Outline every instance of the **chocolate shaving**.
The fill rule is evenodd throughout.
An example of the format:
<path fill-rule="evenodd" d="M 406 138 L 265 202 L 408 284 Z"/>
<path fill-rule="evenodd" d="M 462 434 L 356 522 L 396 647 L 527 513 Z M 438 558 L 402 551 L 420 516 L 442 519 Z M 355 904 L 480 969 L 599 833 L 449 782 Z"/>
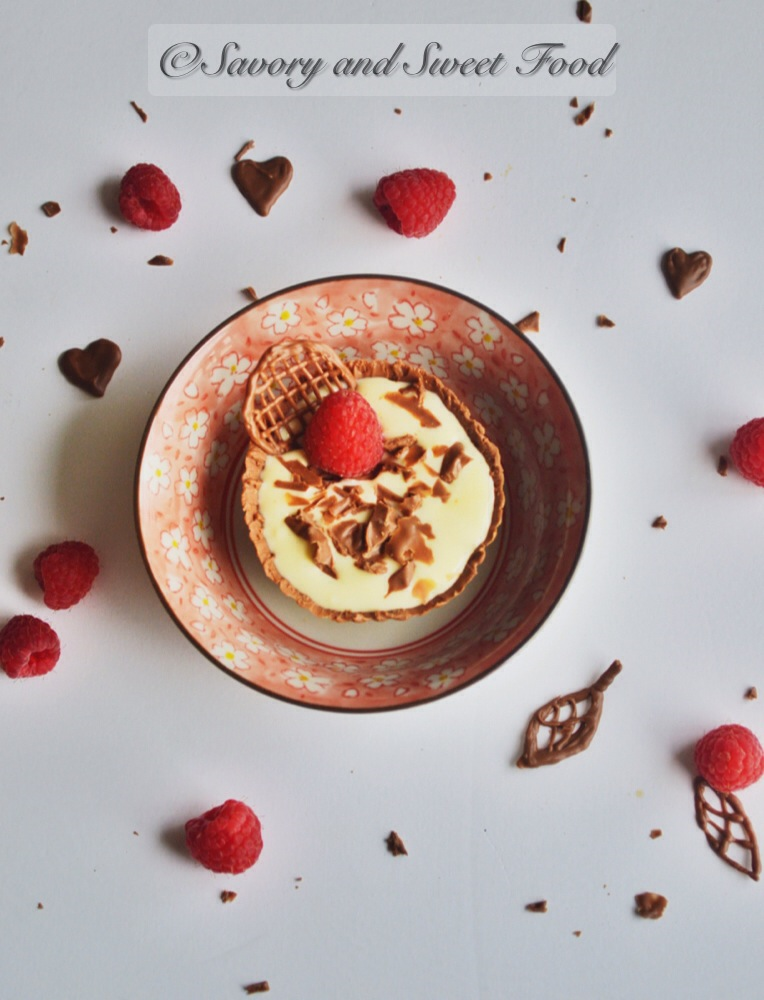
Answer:
<path fill-rule="evenodd" d="M 247 286 L 242 292 L 249 297 L 253 302 L 257 302 L 258 298 L 256 291 L 253 286 Z"/>
<path fill-rule="evenodd" d="M 395 831 L 391 831 L 385 841 L 387 845 L 388 850 L 393 856 L 408 855 L 407 850 L 401 838 Z"/>
<path fill-rule="evenodd" d="M 755 880 L 759 879 L 761 871 L 761 863 L 756 835 L 749 819 L 739 799 L 733 793 L 722 793 L 715 790 L 702 778 L 698 776 L 694 780 L 695 811 L 697 824 L 704 833 L 711 849 L 724 861 L 732 867 Z M 732 847 L 748 858 L 748 862 L 745 866 L 728 854 Z M 706 798 L 706 792 L 711 792 L 717 797 L 718 805 L 711 804 Z"/>
<path fill-rule="evenodd" d="M 175 263 L 173 259 L 164 255 L 156 255 L 146 262 L 152 266 L 171 266 Z"/>
<path fill-rule="evenodd" d="M 635 895 L 635 911 L 638 916 L 648 919 L 658 919 L 662 917 L 669 901 L 663 895 L 652 892 L 645 892 Z"/>
<path fill-rule="evenodd" d="M 491 181 L 493 178 L 493 174 L 489 172 L 484 172 L 483 176 L 483 180 L 487 182 L 487 181 Z"/>
<path fill-rule="evenodd" d="M 574 117 L 574 121 L 577 126 L 581 126 L 588 122 L 592 116 L 596 105 L 592 103 L 588 105 Z"/>
<path fill-rule="evenodd" d="M 613 130 L 610 128 L 606 128 L 604 131 L 604 136 L 607 137 L 611 137 L 613 134 Z"/>
<path fill-rule="evenodd" d="M 402 114 L 402 109 L 397 107 L 393 109 L 395 114 L 400 115 Z"/>
<path fill-rule="evenodd" d="M 253 995 L 270 991 L 269 983 L 266 979 L 262 981 L 254 982 L 245 986 L 244 987 L 244 992 L 249 995 Z"/>
<path fill-rule="evenodd" d="M 578 0 L 576 7 L 576 15 L 579 21 L 583 23 L 590 24 L 592 21 L 592 5 L 586 0 Z"/>
<path fill-rule="evenodd" d="M 293 482 L 288 485 L 290 489 L 298 490 L 313 487 L 319 488 L 323 486 L 324 482 L 320 474 L 312 467 L 296 459 L 288 460 L 279 455 L 279 460 L 283 467 L 290 473 L 293 478 Z"/>
<path fill-rule="evenodd" d="M 656 839 L 662 837 L 662 830 L 657 828 L 650 830 L 650 839 Z"/>
<path fill-rule="evenodd" d="M 12 254 L 24 255 L 28 242 L 28 234 L 23 228 L 22 230 L 15 221 L 10 223 L 8 229 L 10 236 L 9 253 Z"/>
<path fill-rule="evenodd" d="M 670 291 L 676 299 L 680 299 L 703 284 L 708 277 L 712 267 L 712 257 L 706 251 L 698 251 L 688 254 L 678 246 L 664 253 L 661 263 L 661 268 Z"/>
<path fill-rule="evenodd" d="M 591 687 L 566 695 L 555 698 L 537 710 L 531 718 L 526 731 L 524 752 L 516 764 L 519 768 L 535 767 L 557 763 L 586 749 L 592 741 L 601 717 L 604 692 L 622 669 L 621 661 L 615 660 Z M 538 741 L 539 731 L 543 728 L 549 730 L 549 740 L 545 746 L 540 746 Z M 588 707 L 580 716 L 577 709 L 580 703 L 588 703 Z"/>
<path fill-rule="evenodd" d="M 147 113 L 140 107 L 137 104 L 133 99 L 130 103 L 131 107 L 133 108 L 144 123 L 146 123 L 148 119 Z"/>
<path fill-rule="evenodd" d="M 523 333 L 538 333 L 540 329 L 540 315 L 538 311 L 535 311 L 530 313 L 515 323 L 515 327 Z"/>
<path fill-rule="evenodd" d="M 47 201 L 41 205 L 42 212 L 49 218 L 54 217 L 62 211 L 59 203 L 54 201 Z"/>
<path fill-rule="evenodd" d="M 757 688 L 755 687 L 751 687 L 746 691 L 745 698 L 750 701 L 757 700 L 758 696 Z"/>
<path fill-rule="evenodd" d="M 577 97 L 573 97 L 569 103 L 569 106 L 575 109 L 579 108 L 579 103 Z"/>
<path fill-rule="evenodd" d="M 537 913 L 544 913 L 548 912 L 548 904 L 547 900 L 539 900 L 539 901 L 528 903 L 525 907 L 526 911 Z"/>
<path fill-rule="evenodd" d="M 440 421 L 428 410 L 423 406 L 420 399 L 414 400 L 410 399 L 410 394 L 404 391 L 393 391 L 385 394 L 384 398 L 390 402 L 400 407 L 405 410 L 419 422 L 423 427 L 430 428 L 440 427 Z"/>
<path fill-rule="evenodd" d="M 560 253 L 564 252 L 566 244 L 566 236 L 560 239 L 557 245 L 557 248 Z"/>
<path fill-rule="evenodd" d="M 668 523 L 666 519 L 662 514 L 654 519 L 651 525 L 654 528 L 664 530 L 667 526 Z"/>
<path fill-rule="evenodd" d="M 303 511 L 286 517 L 284 521 L 293 532 L 308 543 L 311 559 L 323 572 L 332 578 L 336 578 L 336 572 L 334 568 L 331 550 L 327 535 L 317 525 L 305 520 Z"/>
<path fill-rule="evenodd" d="M 464 446 L 461 442 L 457 442 L 449 447 L 442 460 L 439 475 L 440 479 L 447 483 L 454 482 L 466 464 L 470 462 L 471 458 L 465 452 Z"/>
<path fill-rule="evenodd" d="M 254 148 L 255 144 L 254 140 L 247 140 L 235 155 L 234 160 L 238 162 L 252 149 Z"/>
<path fill-rule="evenodd" d="M 391 557 L 402 566 L 412 561 L 430 564 L 435 560 L 432 551 L 425 542 L 425 538 L 433 539 L 434 534 L 430 525 L 420 521 L 417 516 L 401 516 L 397 521 L 395 528 L 385 545 L 385 553 Z"/>
<path fill-rule="evenodd" d="M 37 909 L 40 910 L 44 909 L 43 903 L 42 902 L 38 902 L 37 905 Z"/>
<path fill-rule="evenodd" d="M 220 898 L 223 903 L 227 903 L 231 902 L 237 898 L 237 894 L 235 891 L 227 890 L 223 890 L 220 894 Z"/>
<path fill-rule="evenodd" d="M 717 471 L 719 475 L 725 477 L 727 476 L 729 464 L 726 456 L 723 455 L 719 457 L 717 465 Z"/>
<path fill-rule="evenodd" d="M 598 327 L 613 328 L 617 324 L 604 314 L 599 314 L 596 319 L 596 323 Z"/>
<path fill-rule="evenodd" d="M 388 589 L 386 595 L 388 597 L 391 593 L 406 589 L 410 584 L 414 575 L 415 567 L 413 562 L 408 562 L 403 565 L 391 575 L 388 581 Z"/>

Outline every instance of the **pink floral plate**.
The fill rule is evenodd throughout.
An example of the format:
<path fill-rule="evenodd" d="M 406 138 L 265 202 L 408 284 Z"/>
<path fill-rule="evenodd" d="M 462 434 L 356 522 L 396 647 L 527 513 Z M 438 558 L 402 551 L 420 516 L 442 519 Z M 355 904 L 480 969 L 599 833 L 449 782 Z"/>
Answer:
<path fill-rule="evenodd" d="M 219 667 L 255 689 L 295 703 L 337 710 L 366 711 L 417 705 L 460 690 L 502 664 L 527 641 L 551 613 L 565 589 L 581 553 L 590 507 L 589 463 L 581 426 L 565 388 L 539 352 L 512 324 L 470 298 L 426 282 L 399 277 L 362 275 L 331 278 L 288 288 L 253 303 L 209 334 L 181 363 L 155 405 L 142 441 L 136 472 L 136 522 L 142 552 L 153 583 L 170 615 L 195 646 Z M 476 578 L 456 599 L 431 613 L 404 621 L 353 623 L 319 619 L 286 597 L 265 577 L 247 534 L 240 504 L 240 478 L 248 439 L 240 418 L 248 377 L 264 349 L 280 338 L 308 337 L 332 345 L 342 357 L 404 359 L 429 369 L 450 385 L 469 406 L 501 451 L 507 487 L 505 522 Z"/>

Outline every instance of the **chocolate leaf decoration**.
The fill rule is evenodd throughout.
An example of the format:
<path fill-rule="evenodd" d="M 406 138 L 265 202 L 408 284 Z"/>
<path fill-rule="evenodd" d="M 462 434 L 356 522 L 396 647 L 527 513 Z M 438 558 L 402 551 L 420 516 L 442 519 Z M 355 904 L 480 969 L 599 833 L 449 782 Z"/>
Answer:
<path fill-rule="evenodd" d="M 704 833 L 711 849 L 724 861 L 732 867 L 755 880 L 759 879 L 761 872 L 761 863 L 756 834 L 740 801 L 734 794 L 718 792 L 701 777 L 696 777 L 694 781 L 695 807 L 697 823 Z M 729 855 L 730 848 L 735 848 L 744 855 L 748 854 L 748 865 L 742 864 Z M 711 792 L 717 797 L 718 805 L 711 804 L 706 797 L 707 790 Z"/>
<path fill-rule="evenodd" d="M 586 749 L 594 736 L 601 716 L 604 692 L 622 669 L 622 663 L 616 659 L 591 687 L 555 698 L 537 710 L 531 718 L 526 731 L 524 751 L 516 765 L 522 768 L 554 764 Z M 549 730 L 549 738 L 546 745 L 539 745 L 539 734 L 541 730 Z M 584 710 L 579 714 L 581 705 Z"/>

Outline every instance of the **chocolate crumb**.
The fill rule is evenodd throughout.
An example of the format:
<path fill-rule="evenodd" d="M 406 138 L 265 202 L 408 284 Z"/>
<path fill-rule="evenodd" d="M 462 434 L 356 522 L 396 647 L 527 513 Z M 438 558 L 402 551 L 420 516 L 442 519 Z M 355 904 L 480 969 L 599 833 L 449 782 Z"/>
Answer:
<path fill-rule="evenodd" d="M 5 337 L 0 336 L 0 347 L 4 346 L 5 341 L 4 338 Z"/>
<path fill-rule="evenodd" d="M 61 212 L 60 204 L 54 201 L 47 201 L 41 205 L 41 210 L 46 216 L 50 218 L 55 216 Z"/>
<path fill-rule="evenodd" d="M 594 112 L 595 104 L 593 103 L 588 105 L 574 117 L 574 121 L 577 126 L 581 126 L 588 122 Z"/>
<path fill-rule="evenodd" d="M 247 286 L 247 287 L 243 289 L 243 293 L 249 297 L 253 301 L 257 301 L 258 297 L 255 289 L 251 286 Z"/>
<path fill-rule="evenodd" d="M 604 131 L 604 136 L 610 138 L 613 134 L 613 130 L 610 128 L 606 128 Z"/>
<path fill-rule="evenodd" d="M 113 234 L 118 232 L 118 228 L 112 225 L 110 228 L 110 232 Z"/>
<path fill-rule="evenodd" d="M 517 321 L 515 325 L 522 333 L 538 333 L 540 329 L 540 315 L 538 311 L 534 311 Z"/>
<path fill-rule="evenodd" d="M 28 234 L 23 228 L 22 230 L 15 221 L 10 223 L 8 228 L 11 238 L 9 248 L 9 253 L 23 255 L 28 244 Z"/>
<path fill-rule="evenodd" d="M 483 180 L 485 181 L 489 181 L 493 179 L 493 177 L 492 173 L 488 172 L 484 172 L 483 176 Z"/>
<path fill-rule="evenodd" d="M 528 903 L 525 907 L 526 911 L 537 913 L 546 913 L 548 910 L 548 904 L 547 900 L 539 900 L 539 901 Z"/>
<path fill-rule="evenodd" d="M 611 328 L 615 327 L 615 322 L 605 315 L 601 314 L 597 316 L 596 321 L 598 327 L 602 327 Z"/>
<path fill-rule="evenodd" d="M 570 200 L 575 203 L 577 201 L 576 197 L 571 197 Z"/>
<path fill-rule="evenodd" d="M 7 239 L 3 239 L 0 243 L 0 245 L 4 246 L 8 246 L 9 245 L 9 241 Z"/>
<path fill-rule="evenodd" d="M 750 701 L 757 700 L 758 696 L 757 687 L 753 686 L 746 691 L 745 698 Z"/>
<path fill-rule="evenodd" d="M 717 467 L 717 471 L 719 475 L 725 477 L 727 476 L 729 464 L 726 456 L 723 455 L 719 457 Z"/>
<path fill-rule="evenodd" d="M 662 917 L 665 911 L 668 901 L 665 897 L 660 894 L 652 892 L 646 892 L 635 895 L 636 913 L 641 917 L 648 919 L 658 919 Z"/>
<path fill-rule="evenodd" d="M 573 936 L 580 937 L 581 937 L 582 933 L 582 931 L 580 930 L 576 930 L 572 932 L 573 934 Z"/>
<path fill-rule="evenodd" d="M 37 909 L 40 910 L 44 909 L 43 903 L 42 902 L 38 902 L 37 905 Z"/>
<path fill-rule="evenodd" d="M 245 986 L 243 991 L 248 995 L 252 995 L 270 991 L 270 987 L 267 980 L 256 982 L 254 982 Z"/>
<path fill-rule="evenodd" d="M 566 236 L 560 239 L 557 245 L 557 248 L 560 253 L 564 252 L 566 244 Z"/>
<path fill-rule="evenodd" d="M 237 894 L 235 891 L 227 890 L 222 890 L 220 894 L 220 898 L 223 903 L 227 903 L 231 902 L 237 898 Z"/>
<path fill-rule="evenodd" d="M 234 156 L 234 160 L 237 161 L 241 160 L 255 145 L 254 140 L 248 140 L 240 149 Z"/>
<path fill-rule="evenodd" d="M 408 854 L 407 850 L 401 838 L 395 831 L 391 831 L 386 840 L 387 849 L 393 856 L 406 855 Z"/>
<path fill-rule="evenodd" d="M 148 121 L 148 116 L 146 112 L 142 108 L 138 106 L 134 100 L 130 102 L 131 107 L 133 108 L 144 123 Z"/>
<path fill-rule="evenodd" d="M 655 828 L 650 831 L 650 839 L 656 839 L 662 837 L 662 830 L 658 828 Z"/>
<path fill-rule="evenodd" d="M 156 255 L 146 262 L 152 266 L 171 266 L 175 263 L 173 259 L 164 255 Z"/>
<path fill-rule="evenodd" d="M 137 830 L 134 830 L 132 831 L 134 836 L 139 836 L 139 834 Z"/>
<path fill-rule="evenodd" d="M 569 103 L 569 106 L 576 109 L 579 107 L 579 103 L 577 97 L 573 97 Z"/>
<path fill-rule="evenodd" d="M 401 115 L 402 113 L 402 109 L 397 107 L 395 108 L 394 109 L 394 113 L 397 115 Z"/>
<path fill-rule="evenodd" d="M 651 526 L 654 528 L 665 529 L 668 523 L 666 519 L 662 514 L 654 519 Z"/>
<path fill-rule="evenodd" d="M 578 0 L 576 7 L 576 15 L 579 21 L 588 24 L 592 23 L 592 7 L 588 0 Z"/>

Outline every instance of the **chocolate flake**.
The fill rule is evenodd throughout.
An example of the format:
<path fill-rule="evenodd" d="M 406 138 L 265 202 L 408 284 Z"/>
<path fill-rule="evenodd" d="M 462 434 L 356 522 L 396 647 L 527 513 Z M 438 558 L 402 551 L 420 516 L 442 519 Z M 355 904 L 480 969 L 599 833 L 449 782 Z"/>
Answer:
<path fill-rule="evenodd" d="M 249 140 L 244 143 L 237 153 L 235 154 L 234 159 L 237 162 L 241 160 L 250 150 L 254 148 L 255 144 L 254 140 Z"/>
<path fill-rule="evenodd" d="M 723 455 L 719 457 L 717 465 L 717 471 L 719 475 L 725 477 L 727 476 L 729 464 L 726 456 Z"/>
<path fill-rule="evenodd" d="M 457 442 L 450 446 L 443 457 L 439 473 L 440 479 L 447 483 L 454 482 L 464 467 L 472 459 L 465 452 L 464 446 L 461 442 Z"/>
<path fill-rule="evenodd" d="M 28 242 L 28 233 L 23 229 L 14 221 L 9 224 L 8 230 L 10 234 L 9 254 L 13 254 L 24 255 Z"/>
<path fill-rule="evenodd" d="M 483 176 L 483 180 L 486 181 L 491 181 L 493 178 L 493 174 L 489 172 L 484 172 Z"/>
<path fill-rule="evenodd" d="M 253 286 L 247 286 L 242 292 L 249 297 L 253 302 L 257 302 L 258 298 L 256 291 Z"/>
<path fill-rule="evenodd" d="M 610 128 L 606 128 L 604 131 L 604 136 L 610 138 L 608 137 L 612 137 L 614 131 Z"/>
<path fill-rule="evenodd" d="M 659 839 L 662 835 L 662 830 L 658 828 L 655 828 L 651 830 L 649 835 L 651 839 Z"/>
<path fill-rule="evenodd" d="M 695 811 L 697 824 L 705 834 L 707 842 L 713 851 L 730 866 L 756 880 L 761 876 L 761 862 L 756 835 L 751 823 L 739 799 L 733 793 L 721 793 L 712 788 L 703 778 L 697 776 L 694 780 Z M 710 803 L 706 797 L 707 791 L 717 797 L 717 804 Z M 730 857 L 730 848 L 747 862 L 742 864 L 736 857 Z"/>
<path fill-rule="evenodd" d="M 385 841 L 389 852 L 394 856 L 408 855 L 407 850 L 401 838 L 395 831 L 391 831 Z"/>
<path fill-rule="evenodd" d="M 538 333 L 540 329 L 540 315 L 538 311 L 535 311 L 530 313 L 515 323 L 515 326 L 523 333 Z"/>
<path fill-rule="evenodd" d="M 130 103 L 131 107 L 133 108 L 144 123 L 146 123 L 148 119 L 147 113 L 133 100 Z"/>
<path fill-rule="evenodd" d="M 171 266 L 175 263 L 173 259 L 164 255 L 156 255 L 146 262 L 152 266 Z"/>
<path fill-rule="evenodd" d="M 573 97 L 569 103 L 569 106 L 575 109 L 579 108 L 579 103 L 577 97 Z"/>
<path fill-rule="evenodd" d="M 402 113 L 402 109 L 397 107 L 393 109 L 395 114 L 397 115 L 401 115 Z"/>
<path fill-rule="evenodd" d="M 669 901 L 663 895 L 653 892 L 645 892 L 635 895 L 635 910 L 636 914 L 643 918 L 650 919 L 658 919 L 662 917 Z"/>
<path fill-rule="evenodd" d="M 548 904 L 547 900 L 541 900 L 529 903 L 525 907 L 526 911 L 536 913 L 544 913 L 548 912 Z"/>
<path fill-rule="evenodd" d="M 578 0 L 576 7 L 576 15 L 579 21 L 583 23 L 590 24 L 592 21 L 592 5 L 586 0 Z"/>
<path fill-rule="evenodd" d="M 651 525 L 654 528 L 664 530 L 667 526 L 668 523 L 666 519 L 662 514 L 654 519 Z"/>
<path fill-rule="evenodd" d="M 410 398 L 410 394 L 405 391 L 392 391 L 385 394 L 384 398 L 390 402 L 400 407 L 405 410 L 416 419 L 423 427 L 430 428 L 434 428 L 440 426 L 440 421 L 428 410 L 422 405 L 420 399 L 414 399 Z"/>
<path fill-rule="evenodd" d="M 703 284 L 708 277 L 712 267 L 712 257 L 706 251 L 698 251 L 688 254 L 682 249 L 677 246 L 665 252 L 661 262 L 661 268 L 670 291 L 676 299 L 680 299 Z"/>
<path fill-rule="evenodd" d="M 254 982 L 245 986 L 244 987 L 244 992 L 248 995 L 253 995 L 270 991 L 269 983 L 266 979 L 262 981 Z"/>
<path fill-rule="evenodd" d="M 4 346 L 5 342 L 4 337 L 0 336 L 0 347 Z"/>
<path fill-rule="evenodd" d="M 118 232 L 118 228 L 112 225 L 110 228 L 110 232 L 113 234 L 117 233 Z"/>
<path fill-rule="evenodd" d="M 574 936 L 578 938 L 581 937 L 583 931 L 579 930 L 575 930 L 572 932 Z"/>
<path fill-rule="evenodd" d="M 47 201 L 41 205 L 42 212 L 49 218 L 54 217 L 62 211 L 59 203 L 55 201 Z"/>
<path fill-rule="evenodd" d="M 560 239 L 557 245 L 557 248 L 560 253 L 564 252 L 566 244 L 566 236 Z"/>
<path fill-rule="evenodd" d="M 758 696 L 757 688 L 755 686 L 748 688 L 745 695 L 745 699 L 750 701 L 757 700 Z"/>
<path fill-rule="evenodd" d="M 38 902 L 37 905 L 37 909 L 40 910 L 44 909 L 43 903 L 42 902 Z"/>
<path fill-rule="evenodd" d="M 592 116 L 596 105 L 592 103 L 588 105 L 574 117 L 574 121 L 577 126 L 581 126 L 587 123 Z"/>
<path fill-rule="evenodd" d="M 326 533 L 316 525 L 306 520 L 304 511 L 285 517 L 285 523 L 294 533 L 307 542 L 312 560 L 325 574 L 336 579 L 336 572 L 334 568 L 331 550 Z"/>
<path fill-rule="evenodd" d="M 620 660 L 615 660 L 591 687 L 566 695 L 555 698 L 537 710 L 531 718 L 526 731 L 524 751 L 516 765 L 521 768 L 535 767 L 557 763 L 586 749 L 593 739 L 601 717 L 604 692 L 623 668 Z M 549 730 L 549 738 L 546 746 L 540 746 L 538 740 L 539 733 L 542 728 Z M 582 714 L 578 715 L 578 705 L 588 702 L 588 707 Z"/>
<path fill-rule="evenodd" d="M 610 318 L 603 314 L 599 314 L 596 319 L 596 323 L 598 327 L 611 328 L 616 326 L 615 322 L 610 319 Z"/>
<path fill-rule="evenodd" d="M 228 903 L 234 901 L 237 897 L 237 892 L 230 890 L 222 890 L 220 894 L 220 898 L 223 903 Z"/>

